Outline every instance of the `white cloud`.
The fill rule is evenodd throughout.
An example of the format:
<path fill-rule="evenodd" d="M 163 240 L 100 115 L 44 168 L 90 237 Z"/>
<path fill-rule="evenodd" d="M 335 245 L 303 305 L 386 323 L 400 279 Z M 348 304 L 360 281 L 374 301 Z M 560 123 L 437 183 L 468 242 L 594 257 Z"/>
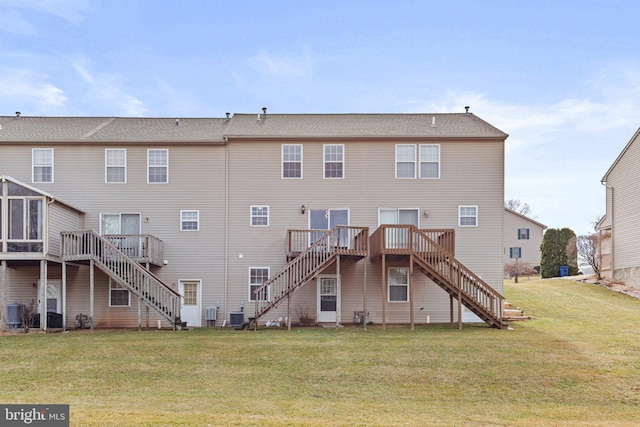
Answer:
<path fill-rule="evenodd" d="M 18 2 L 9 0 L 0 0 L 0 5 L 14 10 L 11 12 L 18 13 L 14 11 L 19 8 L 26 9 L 53 15 L 72 23 L 80 23 L 84 18 L 84 13 L 92 8 L 89 0 L 38 0 L 22 1 Z"/>
<path fill-rule="evenodd" d="M 15 10 L 7 9 L 0 15 L 0 29 L 13 34 L 32 36 L 37 34 L 37 28 L 32 24 L 23 18 L 21 14 Z"/>
<path fill-rule="evenodd" d="M 89 87 L 88 93 L 89 97 L 101 102 L 109 104 L 121 111 L 128 116 L 143 116 L 147 110 L 144 105 L 143 101 L 128 93 L 123 87 L 124 86 L 121 76 L 115 74 L 103 73 L 94 74 L 89 69 L 89 67 L 84 59 L 78 59 L 73 63 L 73 67 L 77 74 Z"/>
<path fill-rule="evenodd" d="M 252 57 L 249 61 L 253 68 L 266 77 L 289 78 L 309 77 L 313 75 L 314 63 L 312 56 L 308 50 L 304 49 L 299 55 L 283 54 L 279 54 L 269 53 L 264 51 L 259 53 Z"/>
<path fill-rule="evenodd" d="M 62 107 L 68 99 L 65 95 L 63 90 L 48 82 L 47 77 L 26 70 L 10 69 L 0 69 L 0 98 L 4 99 L 4 104 L 11 102 L 15 103 L 16 108 L 27 103 L 33 103 L 40 107 Z"/>

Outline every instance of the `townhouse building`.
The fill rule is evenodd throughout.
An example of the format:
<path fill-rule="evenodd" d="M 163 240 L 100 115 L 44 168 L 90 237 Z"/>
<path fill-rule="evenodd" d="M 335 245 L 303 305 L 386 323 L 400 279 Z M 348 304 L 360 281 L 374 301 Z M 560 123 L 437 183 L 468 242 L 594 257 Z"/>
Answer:
<path fill-rule="evenodd" d="M 140 118 L 0 116 L 1 240 L 0 298 L 5 327 L 16 327 L 26 312 L 44 329 L 84 326 L 103 328 L 154 326 L 193 327 L 243 324 L 250 320 L 259 325 L 275 319 L 333 325 L 363 322 L 412 324 L 478 320 L 502 328 L 504 142 L 507 135 L 471 113 L 439 114 L 268 114 L 265 108 L 261 114 L 227 114 L 227 118 Z"/>

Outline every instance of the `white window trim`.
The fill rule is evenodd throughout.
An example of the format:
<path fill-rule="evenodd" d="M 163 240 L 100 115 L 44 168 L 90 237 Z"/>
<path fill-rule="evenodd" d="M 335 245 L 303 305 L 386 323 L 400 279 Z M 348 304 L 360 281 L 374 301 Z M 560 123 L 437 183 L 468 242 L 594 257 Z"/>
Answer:
<path fill-rule="evenodd" d="M 387 267 L 387 303 L 405 303 L 410 302 L 410 282 L 409 267 Z M 407 271 L 407 281 L 408 281 L 406 285 L 400 284 L 396 284 L 390 285 L 389 280 L 390 270 L 399 270 L 401 269 Z M 392 301 L 390 298 L 391 291 L 391 286 L 405 286 L 407 290 L 407 301 Z"/>
<path fill-rule="evenodd" d="M 518 240 L 530 240 L 530 229 L 526 228 L 519 228 L 518 231 Z M 526 230 L 526 232 L 524 235 L 524 237 L 522 237 L 521 230 Z"/>
<path fill-rule="evenodd" d="M 196 232 L 201 230 L 199 228 L 200 220 L 199 210 L 180 210 L 180 231 L 185 232 Z M 191 212 L 195 212 L 196 214 L 196 229 L 185 229 L 184 226 L 185 221 L 183 217 L 184 212 L 185 213 L 189 213 Z M 186 222 L 191 222 L 190 220 Z"/>
<path fill-rule="evenodd" d="M 418 161 L 418 167 L 420 179 L 440 179 L 441 167 L 441 148 L 440 144 L 422 144 L 419 146 Z M 438 175 L 435 177 L 423 177 L 422 174 L 422 167 L 421 169 L 422 161 L 422 153 L 423 147 L 432 147 L 434 146 L 438 147 L 438 157 L 437 161 L 438 167 Z"/>
<path fill-rule="evenodd" d="M 301 144 L 282 144 L 281 147 L 281 179 L 302 179 L 303 177 L 303 161 L 304 157 L 303 150 L 303 145 Z M 285 164 L 284 155 L 284 147 L 286 146 L 296 146 L 300 147 L 300 177 L 285 177 L 284 174 L 284 162 Z"/>
<path fill-rule="evenodd" d="M 121 285 L 111 278 L 109 278 L 109 290 L 108 288 L 109 296 L 109 307 L 119 308 L 122 307 L 130 307 L 131 305 L 131 292 L 123 286 Z M 111 291 L 113 290 L 122 290 L 127 291 L 128 299 L 128 304 L 126 305 L 113 305 L 112 302 L 112 298 Z M 115 288 L 111 285 L 116 285 L 119 287 Z"/>
<path fill-rule="evenodd" d="M 510 259 L 521 259 L 522 257 L 522 248 L 520 247 L 510 247 Z M 513 255 L 512 257 L 514 250 L 516 250 L 517 249 L 519 253 L 519 256 L 514 257 Z"/>
<path fill-rule="evenodd" d="M 416 144 L 396 144 L 395 147 L 395 178 L 398 179 L 416 179 L 417 169 L 417 160 L 418 160 L 416 156 Z M 402 147 L 400 146 L 413 147 L 414 152 L 413 156 L 414 158 L 413 162 L 414 166 L 414 173 L 412 177 L 399 177 L 398 174 L 398 147 Z"/>
<path fill-rule="evenodd" d="M 479 217 L 478 206 L 476 205 L 461 205 L 459 206 L 458 207 L 458 226 L 461 227 L 478 227 L 479 223 Z M 473 225 L 465 225 L 461 224 L 462 215 L 461 214 L 461 209 L 464 208 L 475 208 L 475 224 Z"/>
<path fill-rule="evenodd" d="M 146 172 L 147 178 L 147 184 L 165 184 L 169 183 L 169 150 L 167 149 L 147 149 L 147 168 Z M 151 165 L 149 164 L 150 158 L 150 152 L 152 151 L 162 151 L 166 152 L 166 165 L 163 167 L 166 167 L 166 181 L 162 182 L 150 182 L 149 178 L 150 174 L 149 175 Z M 160 167 L 158 166 L 153 166 L 156 167 Z"/>
<path fill-rule="evenodd" d="M 54 183 L 54 173 L 55 169 L 54 166 L 55 162 L 54 155 L 54 148 L 33 148 L 32 151 L 32 183 L 45 184 L 50 183 Z M 51 151 L 51 181 L 35 181 L 35 170 L 36 166 L 38 167 L 49 166 L 47 165 L 35 165 L 35 151 Z"/>
<path fill-rule="evenodd" d="M 344 144 L 323 144 L 323 179 L 345 179 L 345 148 Z M 326 159 L 326 151 L 325 151 L 327 147 L 342 147 L 342 160 L 339 162 L 334 161 L 328 162 Z M 342 176 L 338 177 L 330 177 L 326 176 L 326 163 L 342 163 Z"/>
<path fill-rule="evenodd" d="M 110 184 L 127 184 L 127 149 L 113 148 L 105 148 L 105 183 Z M 124 181 L 120 182 L 116 182 L 108 181 L 108 167 L 124 167 Z M 124 165 L 120 166 L 108 165 L 108 157 L 107 153 L 110 151 L 120 151 L 124 152 Z"/>
<path fill-rule="evenodd" d="M 252 294 L 251 287 L 258 284 L 251 283 L 251 273 L 253 269 L 267 269 L 267 280 L 271 279 L 270 267 L 260 266 L 251 266 L 248 270 L 248 301 L 253 302 L 262 301 L 266 300 L 261 300 L 257 299 L 257 294 L 255 299 L 252 298 Z M 267 289 L 267 297 L 266 301 L 271 301 L 270 300 L 270 285 Z M 258 285 L 259 286 L 263 284 Z"/>
<path fill-rule="evenodd" d="M 250 226 L 253 227 L 268 227 L 270 224 L 270 209 L 268 205 L 251 205 L 250 208 Z M 259 224 L 254 224 L 253 222 L 254 218 L 263 218 L 263 216 L 254 216 L 253 212 L 253 208 L 266 208 L 267 212 L 266 219 L 267 223 L 265 225 Z"/>

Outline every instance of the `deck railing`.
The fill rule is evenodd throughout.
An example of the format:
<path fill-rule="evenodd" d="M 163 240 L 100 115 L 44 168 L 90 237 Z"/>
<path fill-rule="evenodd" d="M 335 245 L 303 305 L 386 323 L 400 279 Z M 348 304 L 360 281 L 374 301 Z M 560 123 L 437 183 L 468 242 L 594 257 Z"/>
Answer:
<path fill-rule="evenodd" d="M 290 230 L 288 234 L 289 238 L 289 254 L 293 259 L 281 270 L 255 290 L 253 297 L 255 301 L 255 321 L 275 307 L 294 291 L 305 284 L 326 267 L 335 261 L 337 255 L 367 256 L 368 250 L 367 246 L 368 234 L 368 227 L 337 226 L 331 230 Z M 307 245 L 303 251 L 301 245 L 305 237 L 314 241 L 307 240 Z"/>
<path fill-rule="evenodd" d="M 61 232 L 61 260 L 69 261 L 93 260 L 98 267 L 135 295 L 141 298 L 146 304 L 164 317 L 175 327 L 180 320 L 180 294 L 164 283 L 154 274 L 140 265 L 114 244 L 113 236 L 102 236 L 92 230 Z M 123 239 L 115 239 L 116 243 L 122 243 Z M 139 242 L 133 239 L 128 242 Z"/>

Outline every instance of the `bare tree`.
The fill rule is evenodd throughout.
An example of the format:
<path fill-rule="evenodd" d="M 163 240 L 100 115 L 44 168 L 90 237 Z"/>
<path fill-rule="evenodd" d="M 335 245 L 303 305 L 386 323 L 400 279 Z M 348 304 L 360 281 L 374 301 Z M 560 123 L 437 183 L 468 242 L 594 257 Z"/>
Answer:
<path fill-rule="evenodd" d="M 528 263 L 520 262 L 516 259 L 516 261 L 511 263 L 505 264 L 504 267 L 505 276 L 514 278 L 514 282 L 518 283 L 519 276 L 527 275 L 531 275 L 535 273 L 535 269 Z"/>
<path fill-rule="evenodd" d="M 600 270 L 600 259 L 599 254 L 600 236 L 597 232 L 589 235 L 582 235 L 577 237 L 576 241 L 577 253 L 583 259 L 592 267 L 598 279 L 601 279 Z"/>
<path fill-rule="evenodd" d="M 519 213 L 526 216 L 527 215 L 531 213 L 531 209 L 527 203 L 523 203 L 519 200 L 515 199 L 511 199 L 505 202 L 505 206 L 506 208 Z"/>

